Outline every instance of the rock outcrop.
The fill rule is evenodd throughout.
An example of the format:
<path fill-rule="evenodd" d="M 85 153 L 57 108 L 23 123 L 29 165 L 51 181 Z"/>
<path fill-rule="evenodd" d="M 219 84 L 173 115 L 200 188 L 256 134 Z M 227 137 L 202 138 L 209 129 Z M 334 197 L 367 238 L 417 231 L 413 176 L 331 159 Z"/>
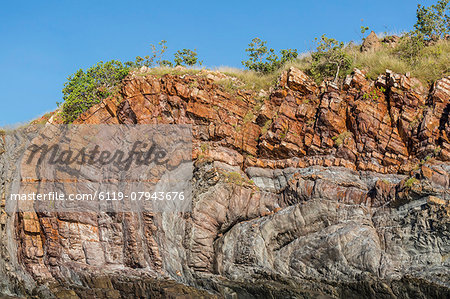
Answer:
<path fill-rule="evenodd" d="M 395 48 L 398 44 L 400 41 L 400 37 L 396 35 L 392 35 L 390 36 L 386 36 L 382 39 L 382 43 L 392 48 Z"/>
<path fill-rule="evenodd" d="M 361 47 L 361 51 L 364 52 L 371 52 L 375 51 L 381 47 L 382 45 L 375 32 L 373 31 L 371 31 L 371 32 L 364 40 Z M 390 40 L 389 39 L 388 43 L 391 44 Z"/>
<path fill-rule="evenodd" d="M 120 98 L 107 99 L 85 112 L 75 123 L 82 124 L 192 124 L 194 137 L 193 207 L 191 213 L 101 213 L 97 214 L 57 213 L 32 213 L 2 214 L 0 271 L 4 284 L 1 291 L 11 295 L 28 296 L 35 295 L 68 298 L 168 297 L 173 296 L 243 298 L 297 297 L 302 298 L 333 297 L 368 298 L 444 298 L 450 296 L 450 204 L 449 180 L 450 166 L 450 77 L 438 80 L 430 90 L 413 77 L 387 71 L 372 82 L 357 68 L 345 81 L 342 88 L 329 82 L 319 86 L 300 70 L 292 68 L 282 74 L 276 87 L 266 96 L 262 92 L 228 89 L 219 84 L 222 77 L 204 75 L 129 76 L 124 82 Z M 18 140 L 9 140 L 6 135 L 0 142 L 4 149 L 0 157 L 2 195 L 22 177 L 12 161 L 18 158 L 23 150 Z"/>

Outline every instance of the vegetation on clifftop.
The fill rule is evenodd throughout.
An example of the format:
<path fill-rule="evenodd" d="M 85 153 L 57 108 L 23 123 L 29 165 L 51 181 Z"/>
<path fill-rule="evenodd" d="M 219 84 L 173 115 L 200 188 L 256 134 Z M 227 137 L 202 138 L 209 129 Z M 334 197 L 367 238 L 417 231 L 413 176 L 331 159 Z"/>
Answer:
<path fill-rule="evenodd" d="M 74 75 L 70 76 L 64 86 L 63 91 L 63 103 L 58 103 L 61 108 L 61 118 L 66 123 L 72 123 L 82 113 L 101 101 L 117 92 L 119 83 L 129 74 L 129 68 L 123 65 L 121 62 L 113 60 L 105 63 L 101 62 L 85 71 L 81 69 L 77 71 Z"/>
<path fill-rule="evenodd" d="M 267 42 L 255 37 L 250 43 L 245 51 L 249 58 L 241 63 L 248 69 L 223 68 L 217 69 L 231 78 L 221 80 L 219 83 L 229 89 L 241 89 L 266 90 L 275 83 L 282 71 L 292 66 L 299 68 L 319 83 L 324 80 L 332 80 L 336 82 L 348 75 L 355 67 L 364 70 L 369 78 L 374 79 L 388 69 L 398 73 L 408 73 L 427 84 L 450 74 L 450 12 L 449 0 L 439 0 L 436 4 L 426 7 L 419 5 L 416 12 L 417 20 L 413 30 L 399 37 L 387 36 L 384 43 L 379 40 L 375 41 L 378 45 L 374 51 L 362 51 L 360 45 L 353 43 L 346 44 L 335 39 L 323 35 L 315 40 L 316 48 L 310 52 L 299 56 L 296 49 L 282 49 L 278 56 L 273 49 L 268 47 Z M 121 81 L 132 71 L 136 73 L 143 69 L 145 74 L 160 76 L 167 74 L 181 75 L 186 74 L 197 74 L 201 71 L 194 66 L 203 64 L 198 58 L 197 50 L 183 49 L 175 52 L 173 61 L 165 60 L 164 56 L 167 50 L 166 41 L 163 40 L 156 45 L 151 45 L 151 54 L 143 57 L 137 56 L 135 60 L 123 63 L 117 61 L 101 62 L 85 71 L 80 70 L 68 78 L 63 90 L 63 102 L 58 104 L 61 108 L 60 116 L 65 123 L 71 123 L 82 113 L 101 101 L 117 92 Z M 362 37 L 365 41 L 364 35 L 369 27 L 361 26 Z M 388 42 L 394 39 L 394 43 Z"/>
<path fill-rule="evenodd" d="M 260 73 L 264 74 L 268 74 L 273 72 L 282 67 L 286 62 L 291 61 L 297 58 L 298 54 L 296 49 L 284 49 L 280 51 L 281 58 L 275 53 L 274 49 L 266 47 L 267 42 L 263 41 L 258 38 L 254 38 L 245 51 L 248 52 L 248 60 L 241 62 L 248 69 Z"/>
<path fill-rule="evenodd" d="M 419 5 L 416 12 L 416 23 L 413 30 L 398 37 L 386 35 L 384 44 L 378 40 L 379 46 L 373 51 L 362 51 L 360 46 L 351 42 L 346 45 L 342 42 L 324 35 L 319 39 L 315 38 L 316 48 L 300 58 L 296 59 L 297 55 L 284 60 L 280 65 L 279 60 L 273 58 L 273 49 L 268 50 L 265 46 L 267 42 L 254 39 L 249 45 L 250 60 L 242 63 L 250 70 L 254 70 L 265 75 L 273 72 L 278 73 L 287 67 L 294 66 L 302 70 L 312 77 L 319 83 L 324 80 L 332 80 L 336 81 L 348 74 L 355 68 L 364 69 L 370 78 L 375 78 L 389 69 L 399 73 L 410 72 L 412 76 L 416 77 L 424 83 L 429 83 L 450 74 L 450 9 L 449 0 L 439 0 L 436 4 L 426 7 Z M 266 61 L 261 68 L 262 61 L 256 64 L 254 57 L 264 57 L 263 53 L 267 55 Z M 370 27 L 361 26 L 361 33 L 364 41 L 364 34 Z M 297 53 L 297 49 L 288 49 L 293 53 Z M 389 40 L 398 40 L 394 43 L 390 43 Z M 259 44 L 263 46 L 254 47 Z"/>

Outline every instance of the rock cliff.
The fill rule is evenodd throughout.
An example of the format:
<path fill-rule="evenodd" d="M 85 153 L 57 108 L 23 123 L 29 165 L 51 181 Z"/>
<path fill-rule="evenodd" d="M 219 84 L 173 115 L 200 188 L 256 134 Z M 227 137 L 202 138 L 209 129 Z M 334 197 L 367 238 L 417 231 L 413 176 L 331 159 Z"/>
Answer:
<path fill-rule="evenodd" d="M 361 298 L 445 298 L 450 296 L 450 197 L 449 184 L 450 162 L 450 76 L 439 80 L 429 88 L 416 79 L 388 71 L 372 82 L 357 68 L 340 86 L 329 82 L 318 85 L 298 69 L 292 68 L 282 73 L 275 87 L 268 91 L 254 91 L 223 87 L 224 75 L 206 71 L 195 75 L 163 75 L 131 74 L 123 83 L 120 97 L 106 99 L 80 116 L 76 124 L 192 124 L 194 137 L 193 209 L 188 213 L 102 213 L 96 214 L 56 213 L 2 213 L 0 234 L 2 293 L 13 296 L 54 296 L 64 298 L 174 297 L 277 298 L 319 298 L 338 297 Z M 21 179 L 21 171 L 13 163 L 23 152 L 22 141 L 2 136 L 0 162 L 2 195 Z"/>

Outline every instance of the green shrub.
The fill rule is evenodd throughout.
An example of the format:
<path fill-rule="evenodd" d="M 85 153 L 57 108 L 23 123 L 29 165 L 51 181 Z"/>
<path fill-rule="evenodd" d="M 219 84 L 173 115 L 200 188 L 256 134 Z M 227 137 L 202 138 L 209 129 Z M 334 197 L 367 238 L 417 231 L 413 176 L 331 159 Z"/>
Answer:
<path fill-rule="evenodd" d="M 416 23 L 414 26 L 415 29 L 407 33 L 402 37 L 399 45 L 396 49 L 395 54 L 412 66 L 416 65 L 420 60 L 427 45 L 427 41 L 442 39 L 450 32 L 450 16 L 449 12 L 450 8 L 449 4 L 449 0 L 439 0 L 436 4 L 429 7 L 426 7 L 419 4 L 416 13 Z"/>
<path fill-rule="evenodd" d="M 240 186 L 247 185 L 254 185 L 254 182 L 251 180 L 247 179 L 247 178 L 242 176 L 241 173 L 237 172 L 227 172 L 229 173 L 224 173 L 226 183 L 235 184 Z"/>
<path fill-rule="evenodd" d="M 352 63 L 352 59 L 346 52 L 344 48 L 344 43 L 331 38 L 327 38 L 324 34 L 319 41 L 316 37 L 317 46 L 316 51 L 312 52 L 311 55 L 312 60 L 310 73 L 317 79 L 323 80 L 329 77 L 334 77 L 334 82 L 337 82 L 339 76 L 349 70 Z"/>
<path fill-rule="evenodd" d="M 382 87 L 377 87 L 374 89 L 365 93 L 364 92 L 363 99 L 368 100 L 378 100 L 382 95 L 382 94 L 386 92 L 386 90 L 385 88 L 381 86 Z"/>
<path fill-rule="evenodd" d="M 333 136 L 332 139 L 334 141 L 335 145 L 339 147 L 348 137 L 352 136 L 352 133 L 347 131 L 345 131 L 337 136 Z"/>
<path fill-rule="evenodd" d="M 411 177 L 405 182 L 405 186 L 409 188 L 413 186 L 415 183 L 416 185 L 417 179 L 413 177 Z"/>
<path fill-rule="evenodd" d="M 167 51 L 166 40 L 161 40 L 158 45 L 150 44 L 152 54 L 143 57 L 137 56 L 134 62 L 126 62 L 125 65 L 129 67 L 138 68 L 145 66 L 150 68 L 155 67 L 170 67 L 182 65 L 189 66 L 193 66 L 197 64 L 197 62 L 200 66 L 203 62 L 198 60 L 198 55 L 195 49 L 194 50 L 186 49 L 178 50 L 174 55 L 174 61 L 172 62 L 168 60 L 163 59 L 165 52 Z"/>
<path fill-rule="evenodd" d="M 118 85 L 124 77 L 126 77 L 130 69 L 118 61 L 113 60 L 105 63 L 101 62 L 85 71 L 81 69 L 71 76 L 68 77 L 68 81 L 64 84 L 63 93 L 63 98 L 64 102 L 57 104 L 62 107 L 61 114 L 62 120 L 66 123 L 70 123 L 79 117 L 79 115 L 94 105 L 118 91 Z"/>
<path fill-rule="evenodd" d="M 246 61 L 242 61 L 242 63 L 247 69 L 255 71 L 259 73 L 266 74 L 271 73 L 277 70 L 281 67 L 287 62 L 293 60 L 297 58 L 298 54 L 296 49 L 284 49 L 280 51 L 281 58 L 277 55 L 275 53 L 274 49 L 270 48 L 270 49 L 266 46 L 267 42 L 262 40 L 258 38 L 254 38 L 251 43 L 248 44 L 249 48 L 244 51 L 248 52 L 249 59 Z"/>
<path fill-rule="evenodd" d="M 436 4 L 426 7 L 419 4 L 416 13 L 417 20 L 414 26 L 415 30 L 422 35 L 425 39 L 444 38 L 446 34 L 450 33 L 450 11 L 449 0 L 439 0 Z"/>
<path fill-rule="evenodd" d="M 441 151 L 442 150 L 440 146 L 436 146 L 438 147 L 434 148 L 433 152 L 435 156 L 439 155 Z"/>
<path fill-rule="evenodd" d="M 246 115 L 245 115 L 243 119 L 243 123 L 246 124 L 252 121 L 254 117 L 254 114 L 250 111 L 248 111 Z"/>
<path fill-rule="evenodd" d="M 240 173 L 236 172 L 229 172 L 226 176 L 226 181 L 229 183 L 238 185 L 242 185 L 244 181 L 244 179 L 241 175 Z"/>
<path fill-rule="evenodd" d="M 270 127 L 272 123 L 272 119 L 270 119 L 266 121 L 264 125 L 261 129 L 261 135 L 262 135 L 266 134 Z"/>
<path fill-rule="evenodd" d="M 126 62 L 125 65 L 129 67 L 140 67 L 145 66 L 149 67 L 158 66 L 167 66 L 171 67 L 174 65 L 169 61 L 163 59 L 165 53 L 167 49 L 166 45 L 167 41 L 162 39 L 157 46 L 153 44 L 150 45 L 152 54 L 151 56 L 149 55 L 143 57 L 139 56 L 136 57 L 134 62 Z"/>
<path fill-rule="evenodd" d="M 206 143 L 202 143 L 200 147 L 200 148 L 203 153 L 209 150 L 209 145 Z"/>
<path fill-rule="evenodd" d="M 201 66 L 202 62 L 198 60 L 197 53 L 195 49 L 193 51 L 189 49 L 182 49 L 184 50 L 179 50 L 173 55 L 175 56 L 174 61 L 175 66 L 184 65 L 189 66 L 193 66 L 197 64 L 198 62 Z"/>

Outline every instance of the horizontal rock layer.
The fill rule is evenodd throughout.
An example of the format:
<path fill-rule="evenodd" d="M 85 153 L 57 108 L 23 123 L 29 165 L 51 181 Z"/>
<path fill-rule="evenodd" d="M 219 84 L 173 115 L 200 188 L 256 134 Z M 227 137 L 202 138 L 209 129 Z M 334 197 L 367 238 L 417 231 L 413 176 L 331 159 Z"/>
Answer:
<path fill-rule="evenodd" d="M 121 103 L 116 99 L 108 99 L 86 112 L 78 119 L 78 123 L 193 124 L 197 152 L 194 158 L 200 156 L 223 160 L 229 164 L 270 168 L 305 167 L 314 165 L 347 167 L 356 170 L 369 170 L 381 173 L 407 173 L 428 156 L 443 161 L 450 161 L 449 120 L 450 77 L 439 80 L 434 84 L 430 92 L 416 79 L 388 71 L 373 81 L 368 80 L 362 72 L 356 69 L 353 75 L 346 77 L 342 90 L 330 82 L 319 87 L 300 70 L 292 68 L 282 74 L 276 89 L 267 96 L 261 92 L 239 91 L 228 92 L 212 79 L 201 76 L 178 76 L 166 75 L 160 78 L 149 76 L 130 78 L 124 82 Z M 229 154 L 223 148 L 233 149 L 237 153 Z"/>

